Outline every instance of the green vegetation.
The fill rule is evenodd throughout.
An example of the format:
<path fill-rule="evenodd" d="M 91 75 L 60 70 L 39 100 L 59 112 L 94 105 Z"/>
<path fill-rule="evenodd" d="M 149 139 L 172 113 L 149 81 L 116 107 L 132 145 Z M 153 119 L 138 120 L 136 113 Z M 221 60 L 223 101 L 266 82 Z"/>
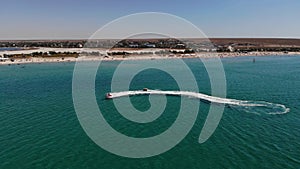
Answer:
<path fill-rule="evenodd" d="M 10 55 L 4 54 L 3 57 L 8 58 L 20 59 L 23 58 L 39 57 L 43 58 L 47 57 L 47 58 L 51 57 L 56 58 L 73 57 L 77 58 L 79 55 L 79 53 L 75 52 L 60 52 L 51 51 L 47 52 L 34 52 L 30 54 L 14 54 Z"/>

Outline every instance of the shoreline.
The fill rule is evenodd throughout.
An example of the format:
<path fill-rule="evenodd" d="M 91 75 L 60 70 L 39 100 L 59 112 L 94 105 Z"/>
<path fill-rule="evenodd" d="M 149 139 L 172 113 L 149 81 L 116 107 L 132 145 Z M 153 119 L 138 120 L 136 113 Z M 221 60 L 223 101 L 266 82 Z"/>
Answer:
<path fill-rule="evenodd" d="M 122 56 L 114 57 L 92 56 L 80 56 L 81 54 L 80 53 L 78 58 L 74 57 L 42 57 L 20 58 L 14 58 L 14 59 L 13 63 L 10 59 L 8 60 L 0 61 L 0 65 L 15 65 L 35 63 L 41 64 L 42 63 L 64 63 L 80 61 L 112 61 L 135 60 L 144 60 L 167 59 L 177 59 L 200 58 L 223 58 L 246 57 L 251 57 L 284 56 L 292 56 L 299 55 L 300 57 L 300 52 L 291 52 L 287 53 L 281 52 L 253 52 L 245 53 L 231 52 L 215 53 L 203 52 L 205 53 L 189 54 L 179 54 L 173 55 L 175 54 L 163 55 L 164 56 L 158 55 L 153 55 L 149 54 L 141 55 L 127 55 L 126 57 Z M 8 54 L 16 52 L 16 51 L 5 51 Z M 17 51 L 17 52 L 19 53 L 23 51 Z M 48 47 L 46 51 L 50 50 L 48 49 Z M 79 50 L 81 49 L 76 49 Z M 88 50 L 91 51 L 93 50 Z"/>

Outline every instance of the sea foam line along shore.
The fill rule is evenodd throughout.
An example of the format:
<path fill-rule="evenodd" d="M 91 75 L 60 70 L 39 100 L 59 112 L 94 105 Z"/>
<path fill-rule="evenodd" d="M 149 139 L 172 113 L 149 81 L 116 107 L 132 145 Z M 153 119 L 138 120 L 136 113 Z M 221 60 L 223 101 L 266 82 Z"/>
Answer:
<path fill-rule="evenodd" d="M 184 58 L 208 58 L 215 57 L 224 58 L 231 57 L 254 56 L 258 57 L 263 56 L 273 56 L 280 55 L 278 56 L 289 55 L 299 55 L 300 57 L 300 52 L 291 52 L 287 53 L 281 52 L 254 52 L 244 53 L 232 52 L 214 53 L 202 52 L 204 53 L 190 54 L 181 54 L 173 55 L 173 54 L 161 56 L 162 55 L 153 55 L 149 54 L 141 55 L 134 55 L 134 54 L 124 57 L 118 56 L 120 57 L 114 57 L 92 56 L 83 56 L 83 54 L 79 54 L 80 61 L 93 61 L 102 60 L 106 61 L 121 60 L 140 60 L 161 59 Z M 30 54 L 34 52 L 44 52 L 42 53 L 53 51 L 58 53 L 59 52 L 63 53 L 64 52 L 74 52 L 78 53 L 87 52 L 98 52 L 105 56 L 106 50 L 102 49 L 82 48 L 36 48 L 32 49 L 25 50 L 7 51 L 0 51 L 0 60 L 5 55 L 11 55 Z M 9 59 L 0 61 L 0 65 L 16 64 L 35 63 L 41 63 L 64 62 L 76 62 L 78 58 L 72 57 L 67 57 L 67 56 L 63 58 L 61 57 L 40 57 L 20 58 L 16 58 L 13 62 Z M 129 50 L 132 52 L 154 52 L 162 49 L 138 49 L 136 50 Z M 123 49 L 118 51 L 124 51 Z"/>

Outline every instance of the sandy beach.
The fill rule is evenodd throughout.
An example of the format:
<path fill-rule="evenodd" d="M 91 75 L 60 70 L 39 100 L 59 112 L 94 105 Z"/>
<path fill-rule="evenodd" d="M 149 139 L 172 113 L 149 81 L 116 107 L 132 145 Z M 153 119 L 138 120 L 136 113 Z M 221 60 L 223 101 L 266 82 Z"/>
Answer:
<path fill-rule="evenodd" d="M 12 61 L 11 59 L 4 59 L 0 61 L 0 65 L 16 64 L 37 63 L 42 63 L 65 62 L 76 62 L 77 60 L 86 61 L 99 61 L 128 60 L 139 60 L 144 59 L 144 60 L 181 58 L 217 58 L 215 57 L 222 58 L 234 57 L 255 56 L 275 56 L 280 55 L 278 56 L 299 55 L 300 57 L 300 52 L 291 52 L 287 53 L 281 52 L 251 52 L 247 53 L 231 52 L 215 53 L 217 52 L 206 52 L 191 54 L 170 54 L 158 55 L 154 53 L 164 49 L 141 49 L 129 50 L 119 49 L 114 51 L 122 52 L 126 51 L 126 52 L 130 51 L 131 55 L 126 55 L 110 56 L 106 55 L 106 50 L 102 49 L 80 48 L 37 48 L 35 49 L 22 50 L 10 51 L 0 51 L 0 59 L 5 55 L 30 54 L 34 52 L 43 52 L 43 53 L 52 51 L 64 53 L 65 52 L 74 52 L 78 53 L 78 58 L 74 57 L 36 57 L 16 58 Z M 100 54 L 97 56 L 88 56 L 84 53 L 91 53 L 96 52 Z M 149 52 L 153 54 L 141 54 Z"/>

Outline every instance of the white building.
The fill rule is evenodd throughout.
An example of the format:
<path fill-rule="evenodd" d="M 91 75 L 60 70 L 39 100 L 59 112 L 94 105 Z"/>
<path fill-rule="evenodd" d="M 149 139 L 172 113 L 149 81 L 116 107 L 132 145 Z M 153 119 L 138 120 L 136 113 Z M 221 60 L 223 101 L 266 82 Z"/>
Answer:
<path fill-rule="evenodd" d="M 235 51 L 234 47 L 230 46 L 228 46 L 228 50 L 231 52 L 234 52 Z"/>

